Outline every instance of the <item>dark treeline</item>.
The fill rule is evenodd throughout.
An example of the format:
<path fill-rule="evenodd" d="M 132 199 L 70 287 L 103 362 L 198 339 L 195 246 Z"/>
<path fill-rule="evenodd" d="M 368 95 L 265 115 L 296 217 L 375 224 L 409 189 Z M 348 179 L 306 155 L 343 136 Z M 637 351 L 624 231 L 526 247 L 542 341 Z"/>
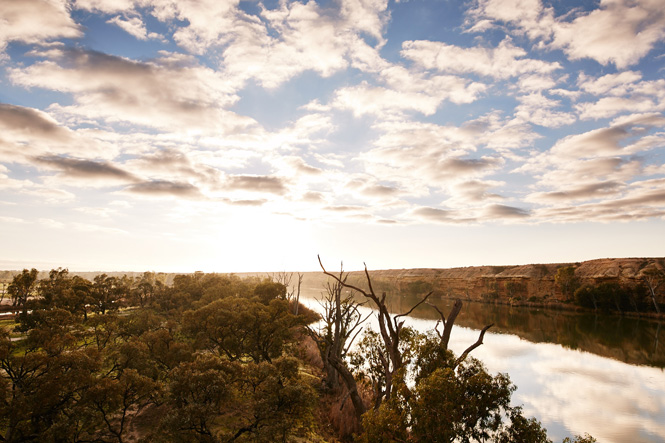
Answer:
<path fill-rule="evenodd" d="M 0 334 L 0 442 L 207 442 L 340 441 L 451 441 L 548 442 L 546 432 L 535 419 L 522 417 L 521 408 L 509 406 L 514 388 L 506 374 L 490 375 L 479 361 L 465 355 L 456 358 L 447 348 L 442 337 L 449 333 L 455 316 L 448 316 L 448 327 L 442 333 L 421 334 L 400 325 L 396 316 L 387 316 L 396 327 L 394 349 L 387 349 L 376 331 L 363 334 L 356 352 L 350 346 L 363 324 L 353 297 L 342 296 L 342 287 L 329 286 L 324 318 L 299 304 L 297 295 L 284 277 L 242 279 L 233 275 L 209 274 L 177 275 L 169 286 L 149 272 L 137 277 L 98 275 L 91 281 L 58 268 L 40 280 L 36 270 L 26 270 L 14 276 L 6 291 L 16 316 L 3 322 Z M 399 366 L 387 364 L 387 355 L 399 355 Z M 592 438 L 575 437 L 575 442 L 591 442 Z"/>

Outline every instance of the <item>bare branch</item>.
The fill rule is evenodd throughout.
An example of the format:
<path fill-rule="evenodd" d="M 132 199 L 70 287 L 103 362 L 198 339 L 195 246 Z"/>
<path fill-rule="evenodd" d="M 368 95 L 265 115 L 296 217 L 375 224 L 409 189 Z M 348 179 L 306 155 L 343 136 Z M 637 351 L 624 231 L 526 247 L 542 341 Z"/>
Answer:
<path fill-rule="evenodd" d="M 459 364 L 465 360 L 469 353 L 478 347 L 483 344 L 483 339 L 485 334 L 487 330 L 493 326 L 493 323 L 484 327 L 480 332 L 478 340 L 473 344 L 466 349 L 454 363 L 453 368 L 456 368 Z"/>
<path fill-rule="evenodd" d="M 325 275 L 327 275 L 333 278 L 345 287 L 352 289 L 364 295 L 365 297 L 372 298 L 372 297 L 363 290 L 359 288 L 349 284 L 341 280 L 340 278 L 326 270 L 321 261 L 320 256 L 317 255 L 318 260 L 321 267 Z"/>
<path fill-rule="evenodd" d="M 446 321 L 445 320 L 443 335 L 441 339 L 441 345 L 447 350 L 449 342 L 451 333 L 456 319 L 462 308 L 462 303 L 460 299 L 457 299 L 454 304 L 450 312 Z"/>
<path fill-rule="evenodd" d="M 426 302 L 429 297 L 433 294 L 433 292 L 429 292 L 423 299 L 411 308 L 408 312 L 394 316 L 395 321 L 397 318 L 410 315 L 417 307 Z"/>

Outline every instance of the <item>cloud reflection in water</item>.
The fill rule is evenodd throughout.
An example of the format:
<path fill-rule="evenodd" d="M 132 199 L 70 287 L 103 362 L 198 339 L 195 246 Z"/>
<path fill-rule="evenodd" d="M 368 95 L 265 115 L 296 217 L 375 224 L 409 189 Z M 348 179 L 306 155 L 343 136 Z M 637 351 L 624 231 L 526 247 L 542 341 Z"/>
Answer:
<path fill-rule="evenodd" d="M 564 437 L 587 432 L 602 442 L 615 443 L 649 443 L 665 441 L 665 373 L 662 369 L 631 365 L 585 352 L 564 348 L 558 345 L 545 343 L 532 343 L 513 335 L 488 333 L 483 345 L 475 350 L 472 355 L 482 360 L 492 373 L 507 372 L 517 387 L 513 400 L 514 404 L 523 404 L 526 414 L 536 416 L 548 430 L 548 434 L 553 441 L 561 441 Z M 451 347 L 456 353 L 460 353 L 477 339 L 478 331 L 456 326 L 451 337 Z M 427 330 L 434 327 L 435 321 L 410 318 L 408 323 L 420 330 Z"/>

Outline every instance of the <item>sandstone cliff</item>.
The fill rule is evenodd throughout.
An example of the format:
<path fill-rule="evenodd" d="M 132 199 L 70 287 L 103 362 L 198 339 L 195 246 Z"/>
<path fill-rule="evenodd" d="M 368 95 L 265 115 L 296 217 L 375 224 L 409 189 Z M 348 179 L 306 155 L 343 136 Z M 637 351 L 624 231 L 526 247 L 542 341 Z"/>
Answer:
<path fill-rule="evenodd" d="M 377 286 L 376 290 L 388 290 L 394 288 L 401 293 L 425 293 L 431 291 L 436 295 L 444 297 L 458 297 L 475 300 L 534 300 L 546 302 L 564 301 L 568 297 L 561 281 L 556 276 L 560 269 L 570 267 L 574 269 L 574 277 L 578 285 L 591 284 L 596 285 L 603 282 L 615 282 L 625 285 L 637 285 L 643 283 L 644 271 L 651 268 L 665 269 L 665 258 L 609 258 L 586 261 L 579 263 L 535 264 L 515 266 L 481 266 L 445 269 L 412 269 L 371 271 L 370 275 Z M 658 292 L 659 302 L 664 302 L 665 283 L 662 283 Z M 362 273 L 356 272 L 350 274 L 356 282 L 363 278 Z"/>

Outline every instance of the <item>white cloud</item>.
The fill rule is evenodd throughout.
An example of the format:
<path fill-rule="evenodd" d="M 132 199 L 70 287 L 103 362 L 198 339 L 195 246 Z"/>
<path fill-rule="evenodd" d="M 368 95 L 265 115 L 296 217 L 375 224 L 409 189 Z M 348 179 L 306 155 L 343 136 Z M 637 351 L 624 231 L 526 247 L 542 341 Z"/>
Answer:
<path fill-rule="evenodd" d="M 518 97 L 520 104 L 515 109 L 515 117 L 522 122 L 527 122 L 546 127 L 551 127 L 553 128 L 571 124 L 575 122 L 576 118 L 574 114 L 570 112 L 557 111 L 556 108 L 560 107 L 560 102 L 549 98 L 539 93 L 534 93 L 529 95 Z"/>
<path fill-rule="evenodd" d="M 367 172 L 376 177 L 397 184 L 402 194 L 412 196 L 426 196 L 433 192 L 444 192 L 452 201 L 459 202 L 470 193 L 476 197 L 483 196 L 489 199 L 495 199 L 499 196 L 487 192 L 490 187 L 500 182 L 484 181 L 489 188 L 470 190 L 471 183 L 481 184 L 480 179 L 496 171 L 504 165 L 504 159 L 497 155 L 470 155 L 477 150 L 488 145 L 494 132 L 502 130 L 484 121 L 471 122 L 463 127 L 444 126 L 406 121 L 390 121 L 376 126 L 383 133 L 373 142 L 374 148 L 361 155 Z"/>
<path fill-rule="evenodd" d="M 82 29 L 70 18 L 67 0 L 3 0 L 0 4 L 0 55 L 11 41 L 16 41 L 27 43 L 43 43 L 58 38 L 77 38 L 82 36 Z"/>
<path fill-rule="evenodd" d="M 73 131 L 53 118 L 51 114 L 37 109 L 0 103 L 0 128 L 2 132 L 0 139 L 0 160 L 24 163 L 36 156 L 57 154 L 84 155 L 97 155 L 106 158 L 114 156 L 117 151 L 112 145 L 108 145 L 97 140 L 85 131 Z"/>
<path fill-rule="evenodd" d="M 578 17 L 570 22 L 558 21 L 554 29 L 554 36 L 551 47 L 563 49 L 571 59 L 591 58 L 605 65 L 613 63 L 620 69 L 635 64 L 652 49 L 655 44 L 665 38 L 665 3 L 658 0 L 601 0 L 599 8 Z"/>
<path fill-rule="evenodd" d="M 514 32 L 525 35 L 551 49 L 562 49 L 572 60 L 591 58 L 604 65 L 614 63 L 620 70 L 636 63 L 650 51 L 657 43 L 665 38 L 665 4 L 659 0 L 601 0 L 597 8 L 590 11 L 571 10 L 566 14 L 555 17 L 553 8 L 545 8 L 540 0 L 479 0 L 474 8 L 469 11 L 466 24 L 470 31 L 482 32 L 500 22 L 512 26 Z"/>
<path fill-rule="evenodd" d="M 110 14 L 126 11 L 133 9 L 138 2 L 135 0 L 74 0 L 74 7 L 77 9 L 81 9 L 93 12 L 98 11 Z M 142 3 L 148 3 L 143 1 L 139 0 Z"/>
<path fill-rule="evenodd" d="M 609 74 L 596 78 L 580 75 L 578 82 L 581 90 L 594 95 L 594 100 L 580 102 L 575 107 L 582 119 L 592 119 L 607 118 L 622 113 L 642 113 L 665 110 L 665 80 L 641 81 L 641 74 L 633 71 L 626 71 L 616 74 Z M 597 96 L 602 97 L 597 100 Z"/>
<path fill-rule="evenodd" d="M 116 25 L 131 35 L 140 40 L 155 39 L 161 39 L 162 37 L 156 33 L 148 33 L 145 25 L 141 19 L 135 16 L 127 18 L 120 16 L 115 16 L 106 22 Z"/>
<path fill-rule="evenodd" d="M 647 180 L 648 172 L 645 168 L 646 152 L 665 146 L 665 134 L 657 131 L 665 126 L 665 117 L 655 114 L 629 116 L 614 120 L 610 126 L 567 137 L 559 141 L 548 151 L 530 158 L 518 171 L 532 173 L 538 180 L 533 187 L 534 191 L 524 200 L 545 206 L 534 211 L 534 217 L 545 220 L 573 221 L 590 220 L 634 220 L 661 216 L 665 211 L 665 197 L 658 187 L 661 181 Z M 657 167 L 651 172 L 658 173 Z"/>
<path fill-rule="evenodd" d="M 95 52 L 94 51 L 72 50 L 61 50 L 57 59 L 38 62 L 25 68 L 10 69 L 10 77 L 15 84 L 27 87 L 40 87 L 73 94 L 76 99 L 75 104 L 67 106 L 53 105 L 50 109 L 66 116 L 73 115 L 85 119 L 99 119 L 115 122 L 125 121 L 150 127 L 207 131 L 251 131 L 256 124 L 252 119 L 236 115 L 223 109 L 238 99 L 232 89 L 220 75 L 208 68 L 198 65 L 174 64 L 171 56 L 149 62 L 141 62 Z"/>
<path fill-rule="evenodd" d="M 638 72 L 634 71 L 625 71 L 613 74 L 609 74 L 596 78 L 580 73 L 577 83 L 582 90 L 588 93 L 596 95 L 601 95 L 609 93 L 613 95 L 623 95 L 628 92 L 628 87 L 642 79 L 642 75 Z"/>
<path fill-rule="evenodd" d="M 392 112 L 398 112 L 415 111 L 427 115 L 434 114 L 440 102 L 437 98 L 419 92 L 411 93 L 398 91 L 382 87 L 375 87 L 363 82 L 361 85 L 343 88 L 338 90 L 332 104 L 335 108 L 351 110 L 356 116 L 362 116 L 368 114 L 381 115 Z"/>
<path fill-rule="evenodd" d="M 508 37 L 495 48 L 485 48 L 481 47 L 465 48 L 440 42 L 426 41 L 407 41 L 403 43 L 402 56 L 411 60 L 426 69 L 433 69 L 443 72 L 458 74 L 474 74 L 501 79 L 506 79 L 526 74 L 549 74 L 562 68 L 558 62 L 546 62 L 541 60 L 526 58 L 527 51 L 514 45 Z"/>

